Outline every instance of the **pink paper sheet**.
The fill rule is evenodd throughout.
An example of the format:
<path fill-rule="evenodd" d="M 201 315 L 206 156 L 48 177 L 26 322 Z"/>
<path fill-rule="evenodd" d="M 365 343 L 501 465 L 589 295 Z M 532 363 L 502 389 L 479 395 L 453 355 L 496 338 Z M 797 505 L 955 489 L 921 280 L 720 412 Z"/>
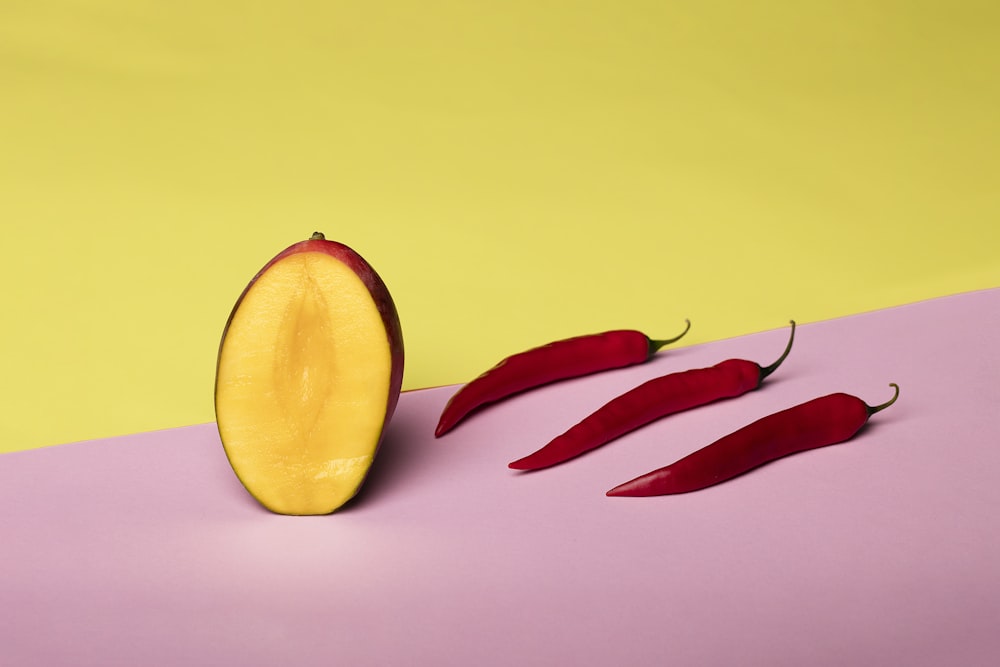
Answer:
<path fill-rule="evenodd" d="M 560 467 L 521 475 L 505 468 L 617 393 L 656 375 L 742 357 L 769 364 L 784 347 L 788 328 L 663 353 L 646 365 L 550 386 L 482 411 L 440 440 L 431 436 L 439 413 L 454 387 L 406 393 L 363 495 L 337 515 L 301 518 L 269 515 L 248 496 L 231 473 L 212 424 L 15 453 L 0 456 L 0 665 L 587 665 L 628 663 L 690 665 L 1000 665 L 1000 353 L 1000 289 L 959 295 L 800 327 L 794 349 L 783 367 L 757 393 L 668 418 Z M 720 486 L 687 495 L 642 499 L 604 497 L 607 488 L 671 461 L 760 416 L 825 393 L 845 391 L 877 404 L 891 396 L 890 380 L 903 388 L 898 403 L 876 416 L 854 441 L 775 462 Z"/>

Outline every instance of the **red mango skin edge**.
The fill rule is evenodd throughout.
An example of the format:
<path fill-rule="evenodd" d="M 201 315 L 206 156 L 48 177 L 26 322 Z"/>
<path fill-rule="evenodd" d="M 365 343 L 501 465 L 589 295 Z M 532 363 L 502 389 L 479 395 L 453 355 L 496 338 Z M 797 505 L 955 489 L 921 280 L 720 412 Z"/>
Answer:
<path fill-rule="evenodd" d="M 795 322 L 791 321 L 791 333 L 785 349 L 779 358 L 767 367 L 742 359 L 729 359 L 711 367 L 668 374 L 648 381 L 613 399 L 535 452 L 508 464 L 511 469 L 527 471 L 542 469 L 562 463 L 599 447 L 627 433 L 664 417 L 727 398 L 737 397 L 760 387 L 764 379 L 776 370 L 788 355 L 794 342 Z"/>
<path fill-rule="evenodd" d="M 475 410 L 527 390 L 558 381 L 645 362 L 663 346 L 678 340 L 686 334 L 690 327 L 690 320 L 680 336 L 666 340 L 652 340 L 643 333 L 633 330 L 617 330 L 560 340 L 507 357 L 458 390 L 446 404 L 435 430 L 435 437 L 442 436 Z"/>
<path fill-rule="evenodd" d="M 899 393 L 898 385 L 892 384 L 896 394 L 886 403 L 872 407 L 856 397 L 843 393 L 830 394 L 764 417 L 665 467 L 653 471 L 617 486 L 607 492 L 608 496 L 644 497 L 692 492 L 726 481 L 771 461 L 793 454 L 849 440 L 864 426 L 872 415 L 894 403 Z"/>

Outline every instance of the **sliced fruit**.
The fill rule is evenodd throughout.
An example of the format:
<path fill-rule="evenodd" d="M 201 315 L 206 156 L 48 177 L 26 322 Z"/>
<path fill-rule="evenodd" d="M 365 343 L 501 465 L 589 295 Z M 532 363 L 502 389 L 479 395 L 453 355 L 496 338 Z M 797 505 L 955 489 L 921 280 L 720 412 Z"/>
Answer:
<path fill-rule="evenodd" d="M 287 248 L 262 268 L 240 296 L 227 322 L 219 351 L 215 391 L 215 408 L 220 437 L 233 470 L 247 490 L 266 508 L 276 513 L 298 515 L 327 514 L 339 508 L 358 492 L 367 476 L 399 397 L 403 371 L 403 344 L 398 314 L 387 287 L 371 266 L 350 247 L 326 239 L 318 231 L 312 238 Z"/>

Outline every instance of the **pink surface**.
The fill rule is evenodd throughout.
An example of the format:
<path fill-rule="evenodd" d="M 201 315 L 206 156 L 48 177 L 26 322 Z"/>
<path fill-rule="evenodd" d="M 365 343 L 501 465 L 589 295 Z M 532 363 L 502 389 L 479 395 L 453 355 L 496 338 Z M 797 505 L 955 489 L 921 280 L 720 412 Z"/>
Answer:
<path fill-rule="evenodd" d="M 0 665 L 441 665 L 666 664 L 693 665 L 1000 665 L 1000 419 L 999 290 L 988 290 L 800 327 L 795 347 L 782 368 L 754 394 L 672 417 L 556 468 L 522 475 L 505 468 L 617 393 L 658 374 L 712 364 L 732 355 L 770 363 L 788 338 L 784 321 L 771 332 L 663 353 L 647 365 L 546 387 L 482 412 L 437 441 L 431 434 L 452 387 L 405 393 L 366 491 L 340 514 L 299 518 L 270 515 L 247 496 L 230 471 L 213 424 L 0 455 Z M 890 380 L 902 386 L 900 399 L 851 442 L 778 461 L 720 486 L 688 495 L 643 499 L 604 497 L 608 488 L 671 461 L 762 415 L 825 393 L 844 390 L 874 404 L 890 397 Z"/>

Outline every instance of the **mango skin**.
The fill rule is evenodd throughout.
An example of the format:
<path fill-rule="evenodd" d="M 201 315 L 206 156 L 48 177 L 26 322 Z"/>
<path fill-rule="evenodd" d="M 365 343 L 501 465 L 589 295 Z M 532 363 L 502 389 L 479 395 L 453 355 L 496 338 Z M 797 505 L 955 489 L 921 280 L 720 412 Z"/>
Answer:
<path fill-rule="evenodd" d="M 276 264 L 285 258 L 302 253 L 323 253 L 341 262 L 353 272 L 365 287 L 380 316 L 387 340 L 391 362 L 388 393 L 382 427 L 372 453 L 372 464 L 384 439 L 386 429 L 395 411 L 402 385 L 405 355 L 401 325 L 395 304 L 385 283 L 371 265 L 359 254 L 345 244 L 328 240 L 317 231 L 310 239 L 293 244 L 278 254 L 260 269 L 243 290 L 230 313 L 223 330 L 217 357 L 215 396 L 215 405 L 217 418 L 220 410 L 219 373 L 224 348 L 235 317 L 247 295 L 258 281 Z M 345 501 L 322 511 L 282 511 L 268 505 L 236 474 L 250 494 L 268 510 L 281 514 L 324 514 L 333 512 L 343 505 Z M 352 495 L 361 490 L 371 468 L 369 464 Z M 223 442 L 225 452 L 235 473 L 237 468 L 229 451 Z M 220 439 L 224 435 L 220 429 Z"/>

